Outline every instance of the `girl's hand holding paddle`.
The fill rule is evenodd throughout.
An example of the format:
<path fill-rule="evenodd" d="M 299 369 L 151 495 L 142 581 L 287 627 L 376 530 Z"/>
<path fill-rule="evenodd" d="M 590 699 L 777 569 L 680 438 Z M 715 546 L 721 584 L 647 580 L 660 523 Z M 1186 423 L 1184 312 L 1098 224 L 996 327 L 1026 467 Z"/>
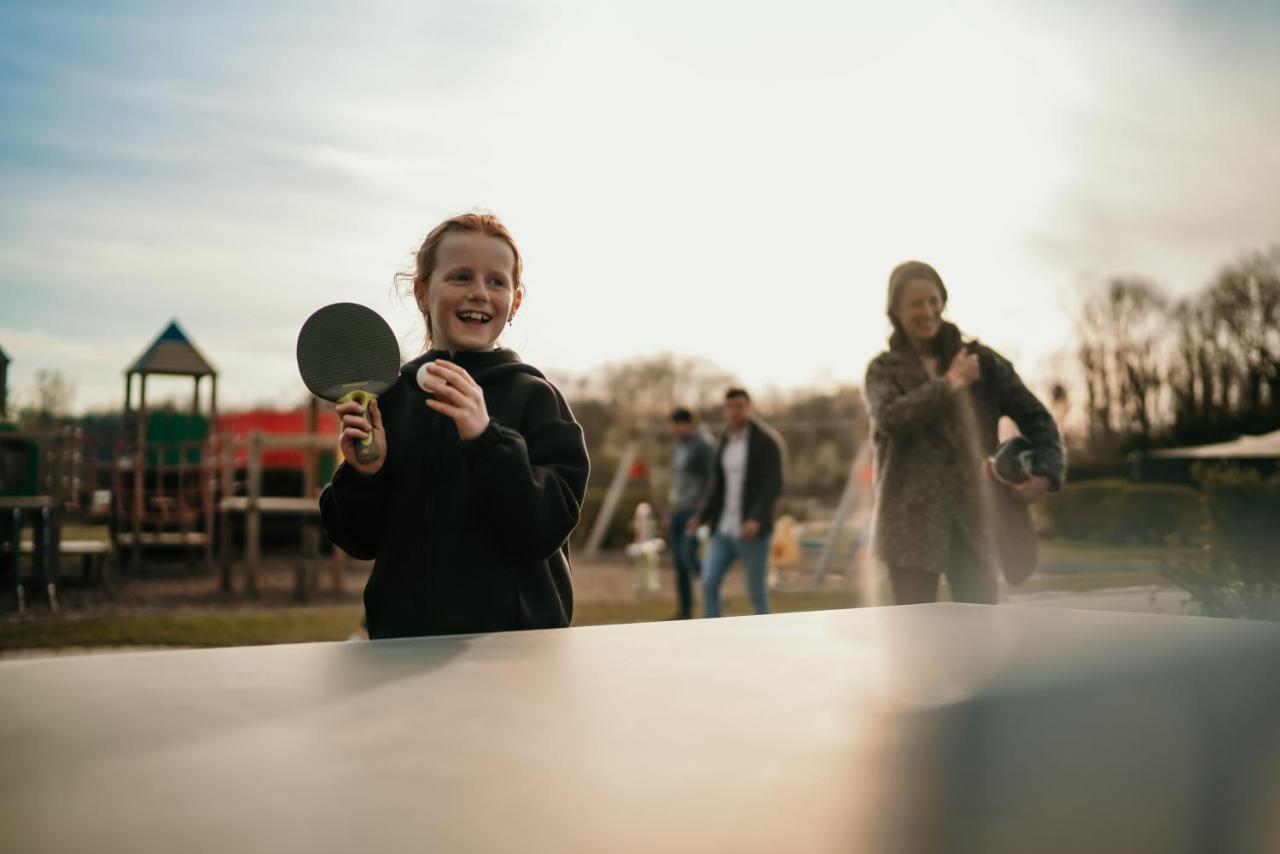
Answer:
<path fill-rule="evenodd" d="M 419 372 L 418 377 L 421 388 L 433 395 L 425 401 L 428 407 L 449 417 L 454 421 L 460 438 L 466 441 L 478 437 L 487 427 L 490 419 L 481 388 L 464 369 L 446 360 L 438 359 L 424 365 Z"/>
<path fill-rule="evenodd" d="M 353 469 L 363 474 L 370 475 L 380 470 L 386 458 L 386 436 L 376 399 L 369 402 L 368 419 L 364 418 L 364 408 L 359 402 L 350 401 L 336 405 L 336 411 L 341 420 L 340 447 L 345 463 Z M 368 463 L 359 462 L 355 445 L 366 438 L 371 432 L 378 452 L 377 458 Z"/>

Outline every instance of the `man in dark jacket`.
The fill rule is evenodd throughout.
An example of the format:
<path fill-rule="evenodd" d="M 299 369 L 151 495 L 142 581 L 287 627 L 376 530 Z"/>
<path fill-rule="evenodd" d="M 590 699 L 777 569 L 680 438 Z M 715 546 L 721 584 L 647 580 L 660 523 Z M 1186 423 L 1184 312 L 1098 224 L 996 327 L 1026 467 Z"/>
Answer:
<path fill-rule="evenodd" d="M 708 490 L 690 526 L 709 525 L 712 535 L 701 570 L 705 617 L 721 617 L 720 585 L 735 560 L 741 560 L 746 576 L 748 589 L 756 614 L 768 613 L 767 565 L 773 528 L 774 508 L 783 486 L 783 442 L 776 432 L 752 416 L 750 396 L 742 388 L 732 388 L 725 395 L 727 430 L 717 449 L 716 464 Z"/>
<path fill-rule="evenodd" d="M 681 407 L 674 410 L 671 416 L 671 427 L 673 438 L 672 461 L 672 480 L 670 492 L 670 527 L 671 551 L 676 575 L 679 609 L 674 618 L 687 619 L 692 616 L 692 579 L 699 576 L 696 537 L 688 529 L 688 523 L 694 515 L 703 496 L 716 464 L 714 449 L 697 424 L 694 415 L 689 409 Z"/>

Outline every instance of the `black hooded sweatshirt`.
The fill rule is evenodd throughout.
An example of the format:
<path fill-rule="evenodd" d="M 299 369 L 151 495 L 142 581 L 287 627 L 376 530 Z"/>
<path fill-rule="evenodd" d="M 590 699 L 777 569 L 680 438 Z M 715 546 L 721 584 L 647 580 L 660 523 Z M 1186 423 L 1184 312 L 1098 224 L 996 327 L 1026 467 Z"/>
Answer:
<path fill-rule="evenodd" d="M 376 560 L 363 596 L 370 639 L 560 627 L 568 626 L 574 612 L 567 539 L 577 523 L 590 469 L 582 431 L 561 394 L 535 367 L 522 363 L 513 351 L 500 349 L 489 351 L 459 351 L 451 358 L 481 386 L 491 423 L 476 439 L 461 441 L 452 419 L 427 407 L 415 375 L 422 364 L 448 354 L 434 350 L 402 366 L 397 382 L 378 401 L 388 444 L 385 465 L 374 475 L 363 475 L 343 464 L 320 498 L 323 525 L 330 540 L 356 558 Z"/>

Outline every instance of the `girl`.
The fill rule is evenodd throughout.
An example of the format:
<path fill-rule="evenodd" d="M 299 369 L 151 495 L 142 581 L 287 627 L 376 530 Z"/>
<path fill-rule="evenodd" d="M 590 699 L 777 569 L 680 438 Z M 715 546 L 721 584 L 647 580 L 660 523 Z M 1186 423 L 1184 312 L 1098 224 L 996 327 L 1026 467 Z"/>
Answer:
<path fill-rule="evenodd" d="M 1055 421 L 1038 399 L 1026 388 L 1009 362 L 993 350 L 974 342 L 965 343 L 957 326 L 941 319 L 948 293 L 938 273 L 928 264 L 912 260 L 895 268 L 889 280 L 887 312 L 894 329 L 888 348 L 872 361 L 866 373 L 865 394 L 872 421 L 876 464 L 876 505 L 872 528 L 876 555 L 887 564 L 895 601 L 900 604 L 935 601 L 940 575 L 946 573 L 954 601 L 995 605 L 998 597 L 996 522 L 992 488 L 1009 488 L 1021 500 L 1029 502 L 1060 486 L 1064 473 L 1063 449 Z M 1030 478 L 1016 487 L 995 486 L 985 473 L 983 460 L 997 448 L 999 417 L 1010 416 L 1032 445 Z"/>
<path fill-rule="evenodd" d="M 559 391 L 536 369 L 496 343 L 503 327 L 512 322 L 523 300 L 521 257 L 509 231 L 492 215 L 464 214 L 442 222 L 428 234 L 416 256 L 412 291 L 426 324 L 428 352 L 403 366 L 397 383 L 370 406 L 367 421 L 356 403 L 340 404 L 342 463 L 320 499 L 324 528 L 332 541 L 353 556 L 376 561 L 363 595 L 370 639 L 568 626 L 573 614 L 568 538 L 577 523 L 590 467 L 581 429 Z M 381 455 L 366 465 L 355 456 L 355 443 L 371 434 Z"/>

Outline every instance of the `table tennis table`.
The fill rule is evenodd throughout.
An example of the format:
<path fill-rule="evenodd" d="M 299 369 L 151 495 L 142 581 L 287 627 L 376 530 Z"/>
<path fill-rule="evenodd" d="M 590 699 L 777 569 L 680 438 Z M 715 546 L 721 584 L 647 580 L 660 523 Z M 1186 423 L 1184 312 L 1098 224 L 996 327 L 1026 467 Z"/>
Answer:
<path fill-rule="evenodd" d="M 432 638 L 53 657 L 0 663 L 0 850 L 16 852 L 338 852 L 343 851 L 796 852 L 1223 852 L 1280 851 L 1280 625 L 1245 621 L 942 603 L 938 604 Z"/>

